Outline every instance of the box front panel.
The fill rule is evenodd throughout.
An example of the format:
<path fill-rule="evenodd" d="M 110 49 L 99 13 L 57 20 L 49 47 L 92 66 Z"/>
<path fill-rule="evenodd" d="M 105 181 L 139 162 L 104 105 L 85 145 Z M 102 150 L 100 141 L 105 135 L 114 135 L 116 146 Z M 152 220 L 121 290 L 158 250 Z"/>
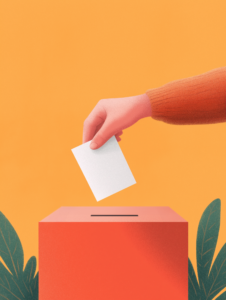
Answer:
<path fill-rule="evenodd" d="M 188 300 L 188 232 L 187 223 L 153 223 L 149 222 L 125 223 L 97 223 L 75 222 L 73 223 L 39 223 L 39 242 L 40 300 L 76 299 L 81 300 L 138 300 L 163 299 Z"/>

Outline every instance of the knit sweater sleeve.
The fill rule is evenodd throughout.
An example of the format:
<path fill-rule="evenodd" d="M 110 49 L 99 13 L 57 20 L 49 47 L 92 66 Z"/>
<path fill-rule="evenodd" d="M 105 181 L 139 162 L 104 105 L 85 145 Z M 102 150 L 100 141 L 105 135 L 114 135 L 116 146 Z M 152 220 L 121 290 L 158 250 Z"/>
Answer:
<path fill-rule="evenodd" d="M 175 124 L 203 124 L 225 122 L 226 120 L 226 67 L 221 67 L 199 75 L 191 77 L 170 82 L 158 88 L 150 89 L 145 92 L 151 101 L 152 118 L 168 123 Z"/>

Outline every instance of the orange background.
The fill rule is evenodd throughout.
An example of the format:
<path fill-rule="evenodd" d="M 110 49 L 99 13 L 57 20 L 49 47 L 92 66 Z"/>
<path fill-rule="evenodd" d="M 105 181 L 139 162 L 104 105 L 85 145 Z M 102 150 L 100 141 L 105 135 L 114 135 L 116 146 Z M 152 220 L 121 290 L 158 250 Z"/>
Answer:
<path fill-rule="evenodd" d="M 189 222 L 189 256 L 194 264 L 196 260 L 195 248 L 197 228 L 202 212 L 211 201 L 217 198 L 222 199 L 221 224 L 217 252 L 226 241 L 226 190 L 225 183 L 226 157 L 226 123 L 211 125 L 183 126 L 171 125 L 148 118 L 142 120 L 124 132 L 120 146 L 135 177 L 137 184 L 97 203 L 71 151 L 75 147 L 82 143 L 83 122 L 99 100 L 105 98 L 124 97 L 142 94 L 148 89 L 160 86 L 170 81 L 195 75 L 226 65 L 225 15 L 226 1 L 164 0 L 157 1 L 133 0 L 96 1 L 48 0 L 18 0 L 10 1 L 0 0 L 0 120 L 1 124 L 0 171 L 0 209 L 14 226 L 22 242 L 25 253 L 25 262 L 32 255 L 38 256 L 38 222 L 61 206 L 169 206 Z"/>

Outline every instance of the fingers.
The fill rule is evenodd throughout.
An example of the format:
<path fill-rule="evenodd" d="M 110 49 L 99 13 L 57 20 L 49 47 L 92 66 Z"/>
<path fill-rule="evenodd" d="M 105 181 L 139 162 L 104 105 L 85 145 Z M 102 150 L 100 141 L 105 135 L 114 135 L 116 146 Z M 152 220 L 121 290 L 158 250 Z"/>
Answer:
<path fill-rule="evenodd" d="M 106 118 L 106 113 L 99 103 L 96 106 L 87 118 L 84 123 L 83 130 L 83 143 L 85 143 L 91 140 L 92 140 L 96 133 L 101 127 Z"/>
<path fill-rule="evenodd" d="M 123 133 L 123 131 L 119 131 L 119 132 L 114 135 L 116 136 L 121 136 Z"/>
<path fill-rule="evenodd" d="M 101 147 L 104 144 L 114 135 L 115 135 L 115 131 L 118 132 L 118 130 L 116 131 L 114 127 L 114 124 L 111 124 L 113 123 L 108 120 L 110 119 L 106 119 L 102 126 L 99 130 L 95 135 L 90 145 L 90 148 L 93 149 L 97 149 Z"/>
<path fill-rule="evenodd" d="M 116 134 L 111 130 L 112 126 L 106 121 L 105 122 L 98 132 L 97 132 L 92 141 L 90 145 L 90 148 L 93 149 L 97 149 L 104 145 L 114 134 L 116 138 L 118 142 L 119 141 L 121 140 L 120 136 L 124 133 L 121 131 L 120 131 Z"/>
<path fill-rule="evenodd" d="M 121 139 L 120 136 L 124 133 L 121 131 L 119 133 L 115 134 L 116 139 L 118 142 L 122 140 Z"/>
<path fill-rule="evenodd" d="M 90 145 L 90 148 L 93 149 L 98 149 L 100 147 L 109 139 L 114 135 L 114 132 L 112 132 L 110 124 L 109 125 L 107 119 L 103 124 L 103 125 L 100 129 L 96 134 L 93 139 Z"/>

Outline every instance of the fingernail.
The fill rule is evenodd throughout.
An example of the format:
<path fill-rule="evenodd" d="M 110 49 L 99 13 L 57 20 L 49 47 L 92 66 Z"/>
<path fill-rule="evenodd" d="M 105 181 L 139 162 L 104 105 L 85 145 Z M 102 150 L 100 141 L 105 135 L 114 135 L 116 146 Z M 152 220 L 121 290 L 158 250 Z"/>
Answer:
<path fill-rule="evenodd" d="M 97 148 L 97 144 L 94 142 L 90 144 L 90 148 L 92 149 L 96 149 Z"/>

